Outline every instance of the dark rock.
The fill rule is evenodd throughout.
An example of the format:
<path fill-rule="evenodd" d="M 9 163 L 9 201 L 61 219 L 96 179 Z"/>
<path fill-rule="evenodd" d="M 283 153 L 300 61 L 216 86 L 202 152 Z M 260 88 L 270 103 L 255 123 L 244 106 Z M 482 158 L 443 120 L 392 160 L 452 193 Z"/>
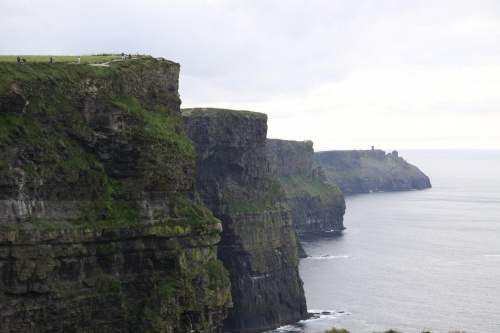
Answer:
<path fill-rule="evenodd" d="M 298 248 L 298 254 L 299 258 L 306 258 L 310 256 L 305 252 L 305 251 L 297 235 L 297 240 L 298 240 L 297 244 Z"/>
<path fill-rule="evenodd" d="M 229 309 L 227 318 L 224 322 L 224 331 L 243 332 L 257 332 L 271 329 L 306 318 L 308 316 L 302 282 L 299 276 L 297 241 L 291 220 L 290 210 L 286 202 L 285 194 L 278 182 L 272 180 L 269 174 L 266 150 L 267 116 L 260 113 L 214 109 L 183 109 L 184 127 L 189 138 L 194 142 L 198 156 L 196 162 L 196 187 L 203 201 L 223 223 L 223 230 L 217 256 L 228 270 L 232 286 L 231 290 L 234 307 Z"/>
<path fill-rule="evenodd" d="M 230 296 L 230 287 L 217 280 L 212 271 L 217 267 L 212 248 L 219 238 L 204 227 L 185 230 L 183 234 L 175 235 L 173 231 L 163 227 L 153 226 L 113 231 L 99 230 L 36 230 L 31 232 L 20 230 L 0 232 L 0 292 L 0 332 L 6 332 L 89 331 L 97 332 L 152 331 L 168 328 L 183 331 L 192 329 L 220 332 L 222 320 L 225 316 Z"/>

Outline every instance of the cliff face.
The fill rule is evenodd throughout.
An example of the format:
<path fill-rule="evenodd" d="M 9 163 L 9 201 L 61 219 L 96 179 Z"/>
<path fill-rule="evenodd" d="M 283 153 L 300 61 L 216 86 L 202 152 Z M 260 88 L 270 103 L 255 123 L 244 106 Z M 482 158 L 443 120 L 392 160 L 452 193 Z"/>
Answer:
<path fill-rule="evenodd" d="M 291 208 L 293 224 L 298 233 L 317 232 L 335 230 L 343 230 L 343 216 L 345 212 L 345 203 L 343 195 L 339 188 L 328 180 L 323 169 L 314 162 L 313 141 L 292 141 L 267 139 L 267 152 L 271 176 L 279 181 L 283 186 Z"/>
<path fill-rule="evenodd" d="M 188 329 L 218 331 L 230 301 L 228 273 L 216 258 L 216 245 L 221 225 L 199 201 L 194 186 L 195 150 L 182 130 L 178 86 L 179 64 L 146 58 L 96 67 L 87 65 L 42 63 L 23 66 L 0 63 L 0 330 L 12 332 L 36 331 L 175 331 Z"/>
<path fill-rule="evenodd" d="M 224 330 L 239 332 L 258 332 L 303 319 L 307 316 L 306 304 L 302 284 L 298 271 L 297 239 L 292 225 L 290 211 L 280 184 L 272 180 L 269 174 L 266 151 L 267 117 L 263 114 L 251 112 L 210 109 L 189 109 L 183 111 L 184 127 L 189 138 L 193 140 L 198 154 L 196 162 L 196 187 L 203 201 L 223 223 L 223 230 L 217 256 L 228 270 L 232 286 L 231 290 L 234 307 L 229 309 L 228 317 L 224 322 Z"/>
<path fill-rule="evenodd" d="M 361 150 L 359 151 L 330 151 L 318 152 L 314 154 L 315 161 L 324 168 L 326 174 L 330 180 L 336 183 L 345 194 L 374 192 L 381 191 L 401 191 L 430 188 L 431 184 L 429 178 L 416 167 L 406 162 L 403 158 L 399 157 L 397 152 L 386 154 L 380 150 Z"/>
<path fill-rule="evenodd" d="M 231 294 L 227 272 L 216 259 L 216 248 L 212 245 L 218 241 L 218 235 L 207 228 L 171 229 L 166 226 L 151 226 L 151 227 L 110 230 L 75 229 L 57 230 L 12 230 L 0 233 L 0 264 L 1 270 L 0 293 L 0 332 L 69 332 L 135 332 L 154 331 L 169 332 L 189 330 L 219 332 Z"/>

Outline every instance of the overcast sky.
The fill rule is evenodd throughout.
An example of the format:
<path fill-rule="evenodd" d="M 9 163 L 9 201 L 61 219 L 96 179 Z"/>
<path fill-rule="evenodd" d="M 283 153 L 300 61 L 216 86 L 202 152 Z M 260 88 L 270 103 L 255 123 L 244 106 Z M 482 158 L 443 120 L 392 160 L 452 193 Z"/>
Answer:
<path fill-rule="evenodd" d="M 380 149 L 458 148 L 500 149 L 500 0 L 431 0 L 427 1 L 395 0 L 275 0 L 213 0 L 209 1 L 111 0 L 1 0 L 0 21 L 0 54 L 9 55 L 28 54 L 67 55 L 109 52 L 144 53 L 181 63 L 180 92 L 183 107 L 219 107 L 268 113 L 268 136 L 272 138 L 315 141 L 315 150 L 344 149 L 368 149 L 373 145 Z"/>

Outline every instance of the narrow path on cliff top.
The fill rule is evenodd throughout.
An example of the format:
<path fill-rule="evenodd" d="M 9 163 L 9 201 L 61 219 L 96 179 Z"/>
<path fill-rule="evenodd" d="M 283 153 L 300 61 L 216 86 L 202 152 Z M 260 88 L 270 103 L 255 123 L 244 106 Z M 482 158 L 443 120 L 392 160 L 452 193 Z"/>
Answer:
<path fill-rule="evenodd" d="M 121 61 L 126 61 L 123 59 L 114 59 L 112 60 L 101 63 L 91 64 L 89 65 L 94 66 L 110 66 L 108 65 L 112 62 Z M 137 56 L 135 57 L 136 58 L 132 57 L 127 60 L 134 60 L 140 58 L 142 58 L 142 56 Z"/>

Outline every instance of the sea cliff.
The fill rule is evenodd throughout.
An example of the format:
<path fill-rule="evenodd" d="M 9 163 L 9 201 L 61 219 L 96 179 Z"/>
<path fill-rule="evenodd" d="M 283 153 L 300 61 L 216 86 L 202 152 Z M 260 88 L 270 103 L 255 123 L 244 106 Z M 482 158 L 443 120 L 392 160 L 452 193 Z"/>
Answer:
<path fill-rule="evenodd" d="M 199 200 L 195 187 L 195 151 L 192 142 L 186 138 L 182 126 L 178 88 L 179 64 L 149 57 L 125 62 L 115 62 L 107 66 L 60 63 L 35 63 L 23 66 L 5 63 L 0 64 L 0 331 L 11 332 L 81 331 L 92 332 L 196 331 L 219 332 L 231 301 L 228 274 L 216 257 L 221 225 Z"/>
<path fill-rule="evenodd" d="M 196 160 L 196 186 L 202 200 L 218 219 L 222 220 L 223 230 L 217 256 L 228 270 L 232 287 L 231 291 L 234 307 L 229 309 L 227 318 L 224 322 L 224 331 L 243 332 L 257 332 L 275 328 L 307 317 L 305 296 L 298 270 L 298 256 L 296 235 L 292 225 L 291 213 L 281 184 L 270 177 L 266 151 L 267 115 L 255 112 L 197 108 L 183 110 L 184 127 L 189 138 L 193 140 L 198 156 Z"/>
<path fill-rule="evenodd" d="M 315 152 L 314 157 L 315 161 L 325 170 L 327 177 L 338 185 L 344 194 L 363 193 L 385 191 L 405 191 L 409 190 L 430 188 L 431 184 L 429 178 L 416 167 L 407 162 L 399 156 L 397 150 L 387 154 L 381 150 L 353 150 L 349 151 L 329 151 Z"/>
<path fill-rule="evenodd" d="M 292 219 L 294 227 L 298 233 L 318 232 L 344 229 L 343 218 L 345 211 L 345 204 L 344 197 L 338 186 L 328 180 L 323 169 L 314 160 L 313 141 L 295 141 L 267 139 L 267 152 L 271 176 L 283 185 L 292 213 Z"/>

